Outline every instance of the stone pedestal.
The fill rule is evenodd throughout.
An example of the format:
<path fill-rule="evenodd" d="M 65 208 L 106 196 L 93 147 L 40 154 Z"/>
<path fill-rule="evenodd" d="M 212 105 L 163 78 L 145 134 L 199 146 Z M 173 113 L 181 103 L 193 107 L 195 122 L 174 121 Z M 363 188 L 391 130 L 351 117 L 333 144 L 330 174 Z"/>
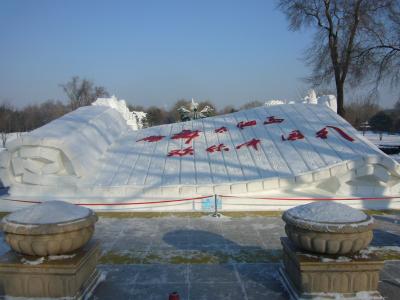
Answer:
<path fill-rule="evenodd" d="M 361 258 L 356 255 L 337 258 L 333 256 L 308 253 L 298 248 L 287 238 L 281 238 L 281 242 L 283 247 L 283 266 L 280 270 L 282 280 L 292 298 L 297 299 L 304 299 L 316 297 L 320 299 L 336 299 L 334 294 L 340 293 L 343 297 L 351 299 L 359 299 L 361 295 L 370 299 L 383 299 L 377 290 L 379 278 L 379 273 L 384 264 L 384 260 L 371 256 L 367 258 Z"/>
<path fill-rule="evenodd" d="M 21 262 L 21 258 L 31 261 L 39 257 L 26 256 L 10 251 L 0 257 L 0 288 L 2 293 L 8 296 L 36 298 L 54 298 L 69 297 L 73 299 L 80 299 L 92 291 L 96 285 L 100 277 L 96 267 L 100 254 L 99 242 L 95 241 L 91 241 L 82 248 L 76 251 L 76 255 L 70 258 L 59 260 L 50 260 L 46 257 L 43 263 L 35 265 L 25 264 Z"/>

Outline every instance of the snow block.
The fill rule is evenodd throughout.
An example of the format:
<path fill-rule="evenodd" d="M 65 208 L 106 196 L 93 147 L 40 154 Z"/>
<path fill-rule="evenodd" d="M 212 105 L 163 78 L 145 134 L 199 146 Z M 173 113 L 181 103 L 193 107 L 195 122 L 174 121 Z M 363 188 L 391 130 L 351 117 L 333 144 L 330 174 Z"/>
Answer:
<path fill-rule="evenodd" d="M 264 190 L 270 190 L 279 188 L 279 178 L 275 178 L 271 179 L 265 180 L 263 182 L 263 186 Z"/>
<path fill-rule="evenodd" d="M 345 164 L 347 164 L 347 168 L 350 170 L 358 168 L 364 165 L 365 163 L 366 162 L 362 159 L 357 159 L 359 160 L 349 161 Z"/>
<path fill-rule="evenodd" d="M 162 194 L 162 195 L 166 196 L 177 195 L 179 194 L 180 190 L 179 186 L 163 186 L 162 188 L 161 186 Z"/>
<path fill-rule="evenodd" d="M 262 191 L 263 189 L 263 182 L 261 181 L 255 181 L 247 183 L 247 188 L 248 192 L 255 192 Z"/>
<path fill-rule="evenodd" d="M 40 147 L 39 150 L 39 156 L 40 158 L 44 158 L 50 161 L 55 162 L 60 161 L 60 154 L 61 156 L 60 150 L 47 147 Z"/>
<path fill-rule="evenodd" d="M 313 182 L 313 173 L 304 173 L 306 174 L 299 175 L 295 177 L 295 182 L 298 184 L 304 184 Z"/>
<path fill-rule="evenodd" d="M 44 174 L 54 174 L 60 171 L 62 167 L 60 163 L 61 162 L 56 161 L 55 162 L 47 164 L 46 164 L 42 167 L 41 172 Z"/>
<path fill-rule="evenodd" d="M 340 164 L 335 166 L 334 166 L 330 168 L 330 170 L 331 176 L 335 176 L 339 175 L 344 174 L 348 171 L 347 166 L 346 164 Z"/>
<path fill-rule="evenodd" d="M 24 169 L 35 174 L 41 175 L 41 170 L 44 164 L 43 162 L 37 160 L 29 159 L 23 159 L 22 162 Z"/>
<path fill-rule="evenodd" d="M 12 168 L 14 175 L 20 175 L 24 174 L 24 172 L 23 159 L 22 159 L 19 157 L 14 157 L 11 162 Z"/>
<path fill-rule="evenodd" d="M 209 185 L 206 185 L 202 186 L 197 186 L 196 190 L 197 194 L 202 195 L 211 195 L 215 193 L 214 190 L 213 186 Z M 230 192 L 230 186 L 229 188 L 229 194 Z"/>
<path fill-rule="evenodd" d="M 10 177 L 8 169 L 6 169 L 0 168 L 0 181 L 4 187 L 9 187 L 11 184 L 12 183 Z"/>
<path fill-rule="evenodd" d="M 390 179 L 390 174 L 387 170 L 387 169 L 379 165 L 375 165 L 374 167 L 373 174 L 377 179 L 381 181 L 386 182 Z"/>
<path fill-rule="evenodd" d="M 295 183 L 295 178 L 293 177 L 294 178 L 290 177 L 286 177 L 288 178 L 279 178 L 279 187 L 282 188 L 283 188 L 294 185 Z"/>
<path fill-rule="evenodd" d="M 370 156 L 365 156 L 364 159 L 367 164 L 376 164 L 380 163 L 380 156 L 374 155 L 368 155 Z"/>
<path fill-rule="evenodd" d="M 239 183 L 235 184 L 232 184 L 231 186 L 231 190 L 232 194 L 241 193 L 246 193 L 247 191 L 247 187 L 246 183 Z"/>
<path fill-rule="evenodd" d="M 396 168 L 399 164 L 394 160 L 391 158 L 387 156 L 383 156 L 381 157 L 380 158 L 380 163 L 387 168 L 390 172 L 397 173 Z M 399 173 L 398 175 L 400 175 Z"/>
<path fill-rule="evenodd" d="M 373 165 L 366 165 L 356 169 L 356 175 L 360 177 L 362 176 L 371 175 L 373 174 L 374 170 L 374 169 Z"/>
<path fill-rule="evenodd" d="M 225 194 L 229 194 L 231 193 L 231 189 L 230 185 L 216 185 L 214 188 L 214 193 L 218 195 Z"/>
<path fill-rule="evenodd" d="M 21 146 L 19 149 L 19 156 L 23 158 L 39 158 L 41 157 L 40 152 L 40 147 L 25 146 Z"/>
<path fill-rule="evenodd" d="M 192 195 L 196 194 L 196 187 L 194 186 L 181 186 L 180 189 L 180 194 L 187 195 Z"/>
<path fill-rule="evenodd" d="M 0 151 L 0 168 L 8 168 L 10 165 L 10 153 L 6 150 L 2 150 L 4 151 Z"/>
<path fill-rule="evenodd" d="M 313 173 L 313 180 L 315 181 L 319 181 L 327 179 L 331 177 L 331 173 L 329 169 L 322 169 Z"/>

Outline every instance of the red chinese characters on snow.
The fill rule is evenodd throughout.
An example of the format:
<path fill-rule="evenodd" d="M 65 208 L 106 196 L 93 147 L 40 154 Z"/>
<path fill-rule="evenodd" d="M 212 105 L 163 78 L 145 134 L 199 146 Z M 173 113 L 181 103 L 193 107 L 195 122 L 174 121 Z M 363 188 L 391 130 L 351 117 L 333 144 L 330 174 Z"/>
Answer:
<path fill-rule="evenodd" d="M 328 135 L 328 131 L 326 127 L 322 128 L 321 130 L 317 131 L 316 136 L 317 137 L 322 139 L 326 139 Z"/>
<path fill-rule="evenodd" d="M 198 130 L 190 131 L 192 130 L 183 130 L 179 133 L 177 133 L 173 135 L 171 139 L 186 139 L 185 144 L 189 144 L 194 138 L 199 137 L 199 135 L 200 131 Z"/>
<path fill-rule="evenodd" d="M 227 128 L 223 126 L 224 127 L 222 127 L 215 129 L 215 133 L 221 133 L 226 132 L 229 130 Z"/>
<path fill-rule="evenodd" d="M 166 136 L 150 136 L 137 140 L 137 142 L 143 141 L 150 142 L 157 142 L 163 139 Z"/>
<path fill-rule="evenodd" d="M 264 120 L 264 125 L 279 123 L 281 123 L 285 120 L 281 118 L 277 118 L 274 116 L 270 116 L 270 118 L 269 116 L 265 122 Z"/>
<path fill-rule="evenodd" d="M 323 139 L 326 139 L 328 136 L 328 132 L 327 128 L 331 128 L 335 130 L 337 132 L 345 139 L 353 143 L 354 139 L 341 129 L 335 126 L 328 125 L 320 130 L 316 133 L 316 137 Z"/>
<path fill-rule="evenodd" d="M 260 144 L 260 140 L 258 139 L 253 138 L 253 139 L 249 141 L 244 143 L 237 146 L 236 145 L 236 149 L 239 149 L 243 147 L 243 146 L 252 147 L 256 150 L 258 150 L 258 145 Z"/>
<path fill-rule="evenodd" d="M 182 149 L 171 150 L 168 154 L 168 156 L 176 156 L 180 157 L 188 155 L 192 155 L 194 154 L 194 150 L 191 145 L 190 147 L 189 147 Z"/>
<path fill-rule="evenodd" d="M 293 141 L 297 140 L 304 139 L 304 135 L 298 130 L 293 130 L 292 133 L 291 131 L 286 139 L 283 134 L 282 136 L 281 134 L 282 141 L 287 141 L 285 140 Z"/>
<path fill-rule="evenodd" d="M 244 129 L 246 127 L 251 126 L 255 126 L 256 124 L 256 120 L 252 120 L 250 121 L 242 121 L 237 124 L 237 127 L 240 129 Z"/>
<path fill-rule="evenodd" d="M 206 149 L 207 152 L 211 153 L 225 151 L 229 151 L 229 148 L 223 144 L 219 144 L 218 146 L 216 145 L 211 146 Z"/>

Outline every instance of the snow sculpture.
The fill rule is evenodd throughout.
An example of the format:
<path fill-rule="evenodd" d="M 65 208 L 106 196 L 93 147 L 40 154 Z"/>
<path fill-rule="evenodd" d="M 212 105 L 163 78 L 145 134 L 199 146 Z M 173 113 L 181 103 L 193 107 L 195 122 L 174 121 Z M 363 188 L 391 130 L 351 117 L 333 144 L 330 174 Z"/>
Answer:
<path fill-rule="evenodd" d="M 115 209 L 112 203 L 154 202 L 165 199 L 175 199 L 214 195 L 240 195 L 251 202 L 251 195 L 273 193 L 276 198 L 280 192 L 284 198 L 290 192 L 294 198 L 298 190 L 303 194 L 327 197 L 377 197 L 398 195 L 400 191 L 400 166 L 359 134 L 352 126 L 325 105 L 313 105 L 297 103 L 258 107 L 230 114 L 147 128 L 135 131 L 128 125 L 122 113 L 108 105 L 94 105 L 81 108 L 13 141 L 0 154 L 0 178 L 5 185 L 10 187 L 8 198 L 40 200 L 55 199 L 72 201 L 76 203 L 108 203 L 108 205 L 96 205 L 96 209 Z M 383 208 L 397 208 L 400 202 L 388 199 L 384 201 L 369 202 Z M 249 209 L 244 204 L 238 208 L 233 201 L 224 200 L 224 209 Z M 268 201 L 252 202 L 252 209 L 270 209 Z M 172 206 L 167 209 L 194 210 L 192 203 L 181 201 L 182 206 Z M 3 210 L 16 208 L 16 203 L 3 201 Z M 284 201 L 277 201 L 273 205 L 279 209 Z M 164 210 L 167 205 L 159 205 L 156 209 Z M 140 209 L 154 208 L 145 204 Z M 133 203 L 123 207 L 134 208 Z M 357 205 L 364 205 L 363 201 L 357 201 Z"/>
<path fill-rule="evenodd" d="M 285 230 L 289 239 L 300 248 L 307 251 L 325 254 L 345 255 L 355 253 L 368 246 L 372 240 L 373 236 L 372 230 L 373 226 L 373 218 L 361 211 L 355 209 L 343 204 L 332 202 L 315 202 L 304 205 L 301 205 L 288 210 L 283 214 L 282 218 L 286 223 Z"/>
<path fill-rule="evenodd" d="M 113 108 L 117 110 L 122 116 L 126 121 L 129 126 L 134 130 L 142 129 L 144 124 L 143 123 L 146 118 L 147 114 L 143 112 L 134 111 L 130 112 L 125 100 L 118 100 L 114 95 L 110 98 L 99 98 L 91 105 L 98 106 L 104 106 Z"/>
<path fill-rule="evenodd" d="M 207 105 L 205 106 L 199 111 L 198 107 L 200 103 L 195 102 L 193 98 L 192 98 L 190 106 L 190 110 L 187 109 L 183 106 L 182 106 L 176 110 L 179 112 L 181 121 L 185 121 L 196 120 L 196 119 L 209 117 L 214 109 L 211 107 Z"/>
<path fill-rule="evenodd" d="M 317 95 L 314 89 L 310 89 L 312 90 L 309 90 L 307 95 L 301 100 L 296 102 L 297 101 L 277 100 L 269 100 L 265 102 L 265 106 L 269 107 L 270 106 L 289 104 L 301 103 L 306 104 L 310 104 L 314 105 L 316 104 L 325 105 L 327 106 L 335 112 L 337 113 L 337 100 L 335 96 L 333 95 L 324 95 L 317 97 Z"/>
<path fill-rule="evenodd" d="M 310 89 L 308 92 L 307 96 L 304 97 L 303 102 L 303 103 L 312 104 L 318 104 L 318 99 L 316 93 L 314 89 Z"/>
<path fill-rule="evenodd" d="M 98 219 L 96 214 L 90 209 L 59 201 L 49 201 L 44 203 L 38 204 L 19 210 L 4 217 L 1 223 L 2 228 L 5 233 L 5 240 L 11 247 L 15 251 L 26 255 L 41 256 L 57 255 L 69 253 L 82 247 L 89 241 L 93 234 L 94 230 L 94 225 Z"/>
<path fill-rule="evenodd" d="M 271 99 L 273 100 L 268 100 L 265 102 L 265 106 L 270 106 L 279 105 L 286 104 L 286 100 Z"/>
<path fill-rule="evenodd" d="M 325 105 L 327 106 L 335 112 L 337 113 L 337 100 L 335 96 L 333 95 L 323 95 L 319 97 L 318 98 L 318 104 Z"/>
<path fill-rule="evenodd" d="M 80 108 L 64 116 L 14 140 L 7 144 L 7 150 L 0 153 L 0 173 L 1 181 L 7 186 L 14 184 L 21 184 L 45 186 L 55 186 L 70 187 L 75 186 L 81 180 L 92 174 L 102 156 L 109 146 L 117 140 L 121 134 L 125 133 L 129 128 L 124 117 L 119 111 L 108 106 L 95 105 Z"/>

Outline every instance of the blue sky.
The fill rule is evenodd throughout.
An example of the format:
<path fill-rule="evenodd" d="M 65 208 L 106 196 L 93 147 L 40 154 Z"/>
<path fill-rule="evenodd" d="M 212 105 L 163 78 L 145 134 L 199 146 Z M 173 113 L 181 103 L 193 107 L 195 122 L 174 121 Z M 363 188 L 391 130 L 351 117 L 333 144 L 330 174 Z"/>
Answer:
<path fill-rule="evenodd" d="M 169 1 L 83 1 L 1 0 L 0 5 L 0 101 L 8 101 L 20 107 L 29 103 L 55 99 L 66 100 L 59 84 L 67 82 L 74 74 L 106 87 L 109 92 L 133 104 L 146 105 L 169 105 L 181 98 L 209 99 L 220 107 L 230 104 L 238 106 L 248 101 L 274 99 L 295 99 L 308 88 L 301 80 L 310 71 L 301 59 L 304 50 L 311 41 L 310 31 L 290 32 L 284 16 L 275 9 L 274 1 L 264 0 L 239 1 L 233 0 Z M 391 106 L 396 100 L 391 93 L 384 92 L 383 106 Z"/>

